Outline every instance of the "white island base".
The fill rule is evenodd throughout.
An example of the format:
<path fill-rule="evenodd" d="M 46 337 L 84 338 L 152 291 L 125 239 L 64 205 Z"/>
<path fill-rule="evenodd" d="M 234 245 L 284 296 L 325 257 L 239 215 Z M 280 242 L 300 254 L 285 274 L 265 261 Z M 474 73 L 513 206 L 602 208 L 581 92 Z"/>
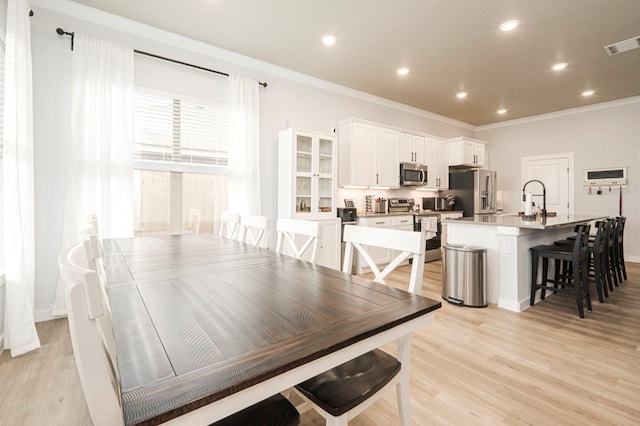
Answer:
<path fill-rule="evenodd" d="M 590 216 L 572 216 L 527 222 L 514 215 L 489 215 L 446 220 L 448 229 L 447 244 L 476 246 L 487 249 L 487 301 L 505 309 L 517 312 L 521 312 L 529 307 L 531 283 L 531 256 L 529 248 L 541 244 L 551 244 L 555 241 L 574 235 L 573 226 L 578 223 L 584 223 L 601 218 Z"/>

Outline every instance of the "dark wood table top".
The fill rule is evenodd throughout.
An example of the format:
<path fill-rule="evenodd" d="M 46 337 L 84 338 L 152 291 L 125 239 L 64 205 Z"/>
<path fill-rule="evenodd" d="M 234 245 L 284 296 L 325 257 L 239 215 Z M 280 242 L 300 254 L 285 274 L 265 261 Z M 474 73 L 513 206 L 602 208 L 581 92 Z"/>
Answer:
<path fill-rule="evenodd" d="M 227 397 L 375 335 L 432 312 L 442 305 L 438 302 L 357 277 L 215 236 L 189 235 L 166 237 L 144 237 L 103 241 L 120 376 L 125 424 L 157 424 Z"/>

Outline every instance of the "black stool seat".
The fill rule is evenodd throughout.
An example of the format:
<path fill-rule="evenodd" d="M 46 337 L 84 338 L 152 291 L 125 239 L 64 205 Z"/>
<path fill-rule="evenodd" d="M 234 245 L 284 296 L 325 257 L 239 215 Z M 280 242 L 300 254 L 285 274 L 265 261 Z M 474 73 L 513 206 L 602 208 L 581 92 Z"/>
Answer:
<path fill-rule="evenodd" d="M 340 416 L 364 401 L 372 394 L 384 387 L 390 380 L 398 374 L 401 368 L 400 362 L 394 357 L 379 349 L 375 349 L 310 379 L 296 386 L 301 393 L 323 409 L 335 416 Z"/>
<path fill-rule="evenodd" d="M 530 248 L 532 261 L 530 306 L 535 305 L 535 297 L 537 290 L 541 289 L 541 299 L 544 300 L 546 290 L 555 292 L 566 290 L 565 285 L 572 285 L 580 318 L 584 318 L 583 297 L 588 310 L 592 309 L 589 291 L 588 278 L 588 252 L 587 252 L 589 225 L 578 225 L 576 239 L 572 247 L 553 245 L 539 245 Z M 574 273 L 563 275 L 564 282 L 559 280 L 559 270 L 560 262 L 566 262 Z M 556 272 L 553 280 L 548 279 L 548 267 L 549 259 L 553 259 Z M 537 276 L 539 257 L 543 260 L 541 281 L 539 284 Z M 548 284 L 553 282 L 553 286 Z"/>
<path fill-rule="evenodd" d="M 286 398 L 278 394 L 214 423 L 211 426 L 295 426 L 299 425 L 300 417 L 299 413 L 291 403 Z"/>

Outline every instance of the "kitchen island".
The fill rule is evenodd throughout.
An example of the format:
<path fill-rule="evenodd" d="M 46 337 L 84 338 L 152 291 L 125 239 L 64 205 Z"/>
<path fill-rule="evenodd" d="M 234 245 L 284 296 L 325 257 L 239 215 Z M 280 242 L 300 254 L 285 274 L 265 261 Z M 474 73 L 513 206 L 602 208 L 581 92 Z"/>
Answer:
<path fill-rule="evenodd" d="M 529 308 L 531 271 L 531 257 L 529 248 L 541 244 L 550 244 L 573 234 L 573 225 L 590 222 L 603 218 L 605 216 L 583 215 L 575 215 L 541 218 L 534 220 L 524 220 L 520 215 L 487 215 L 443 220 L 448 226 L 447 244 L 475 246 L 487 249 L 487 300 L 491 303 L 496 303 L 498 307 L 518 312 Z"/>

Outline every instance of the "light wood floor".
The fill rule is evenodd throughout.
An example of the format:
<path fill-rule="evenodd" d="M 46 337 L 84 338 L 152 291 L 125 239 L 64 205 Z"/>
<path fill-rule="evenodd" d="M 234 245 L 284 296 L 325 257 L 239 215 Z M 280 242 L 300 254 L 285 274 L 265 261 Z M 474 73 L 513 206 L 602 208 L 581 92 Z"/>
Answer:
<path fill-rule="evenodd" d="M 594 300 L 593 311 L 581 320 L 577 315 L 573 298 L 569 294 L 553 296 L 522 313 L 514 313 L 491 306 L 481 309 L 463 308 L 443 303 L 434 323 L 415 334 L 412 352 L 412 411 L 415 425 L 640 425 L 640 264 L 627 263 L 629 280 L 615 290 L 604 305 Z M 43 348 L 12 360 L 6 350 L 0 357 L 0 425 L 86 425 L 90 422 L 75 369 L 66 320 L 58 320 L 37 324 Z M 389 393 L 349 424 L 354 426 L 399 424 L 394 391 Z M 423 295 L 440 301 L 441 285 L 441 262 L 426 263 Z M 313 412 L 302 414 L 302 425 L 323 424 L 320 416 Z M 409 271 L 406 267 L 396 277 L 408 276 Z"/>

